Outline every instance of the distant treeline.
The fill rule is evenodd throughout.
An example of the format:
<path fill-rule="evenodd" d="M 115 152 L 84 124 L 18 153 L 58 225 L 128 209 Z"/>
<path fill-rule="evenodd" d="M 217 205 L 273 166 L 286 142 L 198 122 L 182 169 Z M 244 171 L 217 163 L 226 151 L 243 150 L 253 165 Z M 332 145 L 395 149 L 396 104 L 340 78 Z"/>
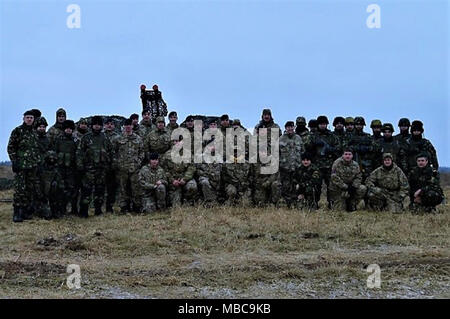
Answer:
<path fill-rule="evenodd" d="M 9 161 L 1 161 L 0 164 L 0 166 L 11 166 L 11 162 Z"/>

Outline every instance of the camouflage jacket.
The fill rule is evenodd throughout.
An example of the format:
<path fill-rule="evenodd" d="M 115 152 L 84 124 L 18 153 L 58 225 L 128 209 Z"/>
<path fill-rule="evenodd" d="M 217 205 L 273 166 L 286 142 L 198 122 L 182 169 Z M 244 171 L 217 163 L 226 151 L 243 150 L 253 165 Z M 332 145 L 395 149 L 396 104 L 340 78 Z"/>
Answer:
<path fill-rule="evenodd" d="M 142 138 L 138 135 L 134 133 L 127 135 L 124 133 L 114 140 L 113 145 L 113 151 L 114 155 L 113 160 L 113 168 L 122 171 L 126 171 L 132 173 L 138 171 L 141 167 L 145 156 L 143 143 Z"/>
<path fill-rule="evenodd" d="M 109 131 L 105 130 L 104 132 L 105 136 L 109 139 L 112 144 L 113 144 L 115 140 L 121 136 L 121 134 L 119 134 L 114 130 Z"/>
<path fill-rule="evenodd" d="M 196 165 L 196 173 L 197 179 L 204 177 L 208 178 L 209 181 L 211 185 L 214 189 L 219 189 L 221 185 L 221 180 L 222 168 L 223 164 L 221 163 L 199 163 L 194 165 Z"/>
<path fill-rule="evenodd" d="M 149 192 L 155 189 L 157 181 L 161 181 L 163 185 L 168 186 L 168 180 L 164 169 L 159 166 L 153 168 L 148 164 L 144 166 L 139 170 L 138 178 L 139 184 L 144 192 Z"/>
<path fill-rule="evenodd" d="M 141 120 L 139 124 L 139 128 L 138 129 L 135 133 L 142 137 L 145 140 L 152 130 L 153 130 L 157 127 L 152 123 L 151 119 L 149 123 L 144 122 L 144 120 Z"/>
<path fill-rule="evenodd" d="M 172 126 L 170 122 L 166 125 L 167 132 L 168 130 L 169 134 L 169 137 L 173 131 L 174 130 L 179 127 L 178 123 L 176 123 L 176 124 Z"/>
<path fill-rule="evenodd" d="M 346 190 L 348 186 L 354 186 L 352 187 L 357 188 L 361 185 L 362 177 L 361 171 L 358 164 L 354 161 L 347 163 L 341 157 L 336 160 L 333 164 L 331 174 L 330 188 L 337 188 L 342 190 Z"/>
<path fill-rule="evenodd" d="M 41 164 L 44 164 L 48 155 L 49 151 L 53 150 L 53 146 L 51 142 L 46 133 L 42 134 L 41 135 L 38 131 L 37 133 L 37 138 L 40 154 L 41 160 Z"/>
<path fill-rule="evenodd" d="M 295 173 L 294 178 L 294 184 L 298 185 L 298 189 L 297 193 L 298 195 L 303 194 L 311 194 L 318 191 L 320 189 L 322 181 L 320 171 L 315 165 L 312 164 L 307 167 L 302 165 Z"/>
<path fill-rule="evenodd" d="M 75 169 L 77 164 L 76 163 L 76 156 L 78 145 L 81 142 L 72 135 L 68 136 L 65 134 L 58 137 L 55 142 L 54 149 L 56 153 L 57 159 L 58 167 L 63 168 L 71 169 Z"/>
<path fill-rule="evenodd" d="M 77 169 L 80 170 L 103 169 L 110 169 L 112 164 L 113 148 L 111 142 L 106 137 L 103 132 L 96 133 L 94 132 L 90 132 L 85 135 L 81 140 L 78 146 L 76 155 Z"/>
<path fill-rule="evenodd" d="M 278 132 L 278 137 L 282 136 L 282 132 L 278 124 L 277 124 L 272 120 L 268 122 L 262 120 L 255 126 L 253 135 L 258 135 L 258 144 L 259 146 L 261 136 L 262 137 L 267 136 L 267 152 L 270 156 L 271 151 L 272 135 L 271 130 L 275 128 Z M 266 132 L 265 131 L 260 129 L 267 129 Z"/>
<path fill-rule="evenodd" d="M 310 133 L 309 130 L 305 129 L 304 131 L 298 132 L 296 130 L 296 134 L 301 137 L 303 145 L 304 144 L 305 144 L 307 140 Z"/>
<path fill-rule="evenodd" d="M 345 146 L 353 148 L 354 160 L 361 166 L 362 172 L 368 175 L 372 170 L 380 165 L 380 155 L 379 157 L 381 147 L 373 139 L 370 134 L 366 133 L 362 131 L 359 132 L 355 130 L 351 137 L 347 142 Z"/>
<path fill-rule="evenodd" d="M 84 132 L 79 131 L 79 129 L 76 129 L 73 133 L 73 135 L 76 139 L 77 141 L 81 141 L 82 137 L 88 133 L 89 133 L 90 130 L 88 129 Z"/>
<path fill-rule="evenodd" d="M 294 171 L 301 166 L 301 155 L 303 152 L 303 143 L 301 137 L 294 133 L 290 137 L 290 135 L 286 133 L 281 136 L 279 143 L 280 155 L 279 164 L 281 169 L 288 171 Z"/>
<path fill-rule="evenodd" d="M 64 135 L 64 131 L 62 128 L 62 123 L 56 123 L 48 130 L 47 135 L 51 142 L 54 143 L 55 140 L 59 137 L 63 135 Z"/>
<path fill-rule="evenodd" d="M 365 183 L 369 191 L 373 191 L 375 192 L 380 191 L 388 195 L 393 195 L 392 191 L 393 192 L 398 192 L 399 197 L 404 197 L 408 196 L 408 192 L 409 188 L 408 180 L 406 176 L 400 168 L 393 162 L 391 169 L 388 169 L 383 166 L 381 166 L 376 169 L 370 174 Z"/>
<path fill-rule="evenodd" d="M 389 153 L 393 156 L 393 160 L 397 165 L 403 172 L 407 173 L 407 160 L 406 156 L 405 151 L 401 146 L 398 140 L 392 138 L 388 139 L 384 138 L 379 141 L 380 149 L 379 159 L 380 167 L 382 164 L 382 154 Z"/>
<path fill-rule="evenodd" d="M 171 143 L 170 139 L 170 135 L 166 128 L 161 129 L 163 130 L 156 129 L 152 130 L 147 136 L 144 142 L 145 151 L 149 153 L 155 152 L 162 155 L 170 148 Z M 148 159 L 149 154 L 147 154 Z"/>
<path fill-rule="evenodd" d="M 227 163 L 223 165 L 222 178 L 224 185 L 230 184 L 236 187 L 240 191 L 244 191 L 248 189 L 253 183 L 253 178 L 252 173 L 251 164 L 246 161 L 245 163 Z"/>
<path fill-rule="evenodd" d="M 252 164 L 251 168 L 252 172 L 252 179 L 254 183 L 254 187 L 258 187 L 260 185 L 264 187 L 270 187 L 268 186 L 275 182 L 279 182 L 280 176 L 280 175 L 279 171 L 273 174 L 262 174 L 260 169 L 268 164 L 263 164 L 259 162 L 257 163 Z"/>
<path fill-rule="evenodd" d="M 410 187 L 410 193 L 413 194 L 418 190 L 421 189 L 424 191 L 432 190 L 438 192 L 443 196 L 443 192 L 440 186 L 440 177 L 438 171 L 428 165 L 423 168 L 417 167 L 413 168 L 411 172 L 409 177 Z"/>
<path fill-rule="evenodd" d="M 37 167 L 41 162 L 41 157 L 39 149 L 37 134 L 32 125 L 28 126 L 25 123 L 18 127 L 13 130 L 9 139 L 7 150 L 11 161 L 17 163 L 19 169 L 29 169 Z"/>
<path fill-rule="evenodd" d="M 306 151 L 310 152 L 313 156 L 313 163 L 320 168 L 327 168 L 331 167 L 338 156 L 342 153 L 340 144 L 338 139 L 329 129 L 322 131 L 318 130 L 315 134 L 310 134 L 305 147 Z"/>
<path fill-rule="evenodd" d="M 417 138 L 411 136 L 407 139 L 405 144 L 406 150 L 405 150 L 408 161 L 408 171 L 410 171 L 417 166 L 416 161 L 416 156 L 422 153 L 426 153 L 429 159 L 429 163 L 433 166 L 434 169 L 438 170 L 439 166 L 436 151 L 431 142 L 423 137 Z"/>
<path fill-rule="evenodd" d="M 345 140 L 346 134 L 344 130 L 337 130 L 335 129 L 332 133 L 337 137 L 341 146 L 341 147 L 345 144 Z"/>
<path fill-rule="evenodd" d="M 163 168 L 167 175 L 169 187 L 172 187 L 172 182 L 178 179 L 183 179 L 187 182 L 193 179 L 196 171 L 195 165 L 191 163 L 176 163 L 172 160 L 171 151 L 173 150 L 169 149 L 162 157 L 161 162 L 161 167 Z"/>

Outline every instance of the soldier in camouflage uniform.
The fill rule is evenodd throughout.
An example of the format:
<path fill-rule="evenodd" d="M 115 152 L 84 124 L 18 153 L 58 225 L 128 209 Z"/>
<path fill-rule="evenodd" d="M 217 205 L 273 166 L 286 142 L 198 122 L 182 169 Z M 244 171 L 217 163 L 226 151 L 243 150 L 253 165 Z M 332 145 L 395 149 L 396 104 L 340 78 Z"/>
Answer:
<path fill-rule="evenodd" d="M 410 132 L 409 134 L 410 122 L 408 118 L 401 118 L 398 123 L 398 128 L 399 126 L 400 133 L 393 137 L 397 140 L 398 140 L 401 145 L 406 142 L 406 138 L 407 139 L 411 136 Z"/>
<path fill-rule="evenodd" d="M 207 205 L 214 205 L 218 201 L 219 194 L 221 187 L 221 182 L 222 164 L 215 161 L 212 163 L 196 163 L 196 177 L 201 192 L 203 196 L 204 204 Z M 212 142 L 204 147 L 209 148 L 209 152 L 213 157 L 215 154 L 215 147 Z"/>
<path fill-rule="evenodd" d="M 410 196 L 411 204 L 410 206 L 413 210 L 429 212 L 435 211 L 435 207 L 440 204 L 441 204 L 444 199 L 444 194 L 442 189 L 440 186 L 440 178 L 437 169 L 429 165 L 428 154 L 424 153 L 417 155 L 416 157 L 417 166 L 410 171 L 409 183 L 410 181 Z"/>
<path fill-rule="evenodd" d="M 264 206 L 270 204 L 277 205 L 281 197 L 281 191 L 280 172 L 278 171 L 272 174 L 265 174 L 261 172 L 264 166 L 268 167 L 271 163 L 264 164 L 259 161 L 252 165 L 252 177 L 253 183 L 252 183 L 254 190 L 253 199 L 255 206 Z M 301 138 L 294 133 L 294 122 L 288 122 L 290 126 L 290 133 L 301 141 Z M 267 156 L 264 152 L 264 150 L 262 150 L 260 155 Z M 296 172 L 294 171 L 292 174 Z"/>
<path fill-rule="evenodd" d="M 307 153 L 303 153 L 301 157 L 302 159 L 302 164 L 300 168 L 295 172 L 294 180 L 297 199 L 296 205 L 298 209 L 312 209 L 314 210 L 318 208 L 319 196 L 322 181 L 320 171 L 315 165 L 311 164 L 312 156 Z"/>
<path fill-rule="evenodd" d="M 105 175 L 106 199 L 106 212 L 113 213 L 113 206 L 116 200 L 116 196 L 118 188 L 118 184 L 116 176 L 116 171 L 111 165 L 111 168 L 107 170 Z M 108 138 L 112 145 L 114 145 L 116 139 L 121 136 L 115 130 L 115 124 L 113 119 L 109 117 L 106 119 L 104 127 L 104 135 Z"/>
<path fill-rule="evenodd" d="M 156 119 L 156 129 L 152 130 L 144 141 L 144 147 L 146 154 L 146 158 L 149 158 L 149 154 L 155 152 L 162 156 L 166 151 L 170 149 L 170 132 L 166 129 L 165 124 L 164 117 L 161 116 Z"/>
<path fill-rule="evenodd" d="M 307 127 L 306 126 L 306 120 L 304 117 L 300 116 L 296 118 L 296 124 L 295 133 L 301 137 L 303 144 L 305 143 L 309 134 L 309 131 Z"/>
<path fill-rule="evenodd" d="M 370 126 L 372 130 L 372 138 L 375 142 L 379 142 L 382 138 L 383 137 L 381 133 L 382 126 L 382 122 L 380 120 L 376 119 L 371 121 L 371 125 Z"/>
<path fill-rule="evenodd" d="M 183 139 L 179 136 L 171 136 L 172 148 L 165 153 L 162 158 L 162 166 L 167 175 L 169 190 L 169 200 L 172 207 L 178 207 L 187 202 L 193 203 L 194 200 L 197 193 L 197 184 L 194 178 L 196 170 L 194 163 L 177 163 L 173 161 L 171 153 L 173 148 L 176 148 L 173 150 L 180 150 L 179 154 L 183 154 Z"/>
<path fill-rule="evenodd" d="M 63 108 L 59 108 L 56 112 L 56 121 L 54 125 L 49 129 L 47 133 L 48 137 L 52 144 L 56 139 L 56 138 L 63 135 L 64 133 L 63 128 L 62 130 L 62 125 L 66 118 L 67 117 L 66 112 Z"/>
<path fill-rule="evenodd" d="M 407 161 L 404 150 L 401 146 L 398 140 L 393 137 L 394 129 L 392 123 L 385 123 L 382 128 L 383 138 L 379 142 L 380 148 L 381 146 L 380 153 L 381 151 L 380 158 L 383 153 L 390 153 L 395 164 L 405 173 L 407 165 Z M 380 162 L 381 164 L 381 159 Z"/>
<path fill-rule="evenodd" d="M 78 215 L 78 209 L 79 201 L 81 190 L 82 185 L 81 176 L 77 174 L 75 174 L 74 196 L 71 202 L 71 214 L 74 215 Z M 73 133 L 74 136 L 77 143 L 79 143 L 84 135 L 86 135 L 89 131 L 88 122 L 86 118 L 80 118 Z"/>
<path fill-rule="evenodd" d="M 76 155 L 78 144 L 81 142 L 72 134 L 75 129 L 75 123 L 71 120 L 65 120 L 62 127 L 64 134 L 58 137 L 55 141 L 54 149 L 56 153 L 58 165 L 58 171 L 60 178 L 61 176 L 63 193 L 60 198 L 58 205 L 57 217 L 59 217 L 66 214 L 66 210 L 68 203 L 72 203 L 72 214 L 78 214 L 75 210 L 76 202 L 78 198 L 78 184 L 77 171 Z"/>
<path fill-rule="evenodd" d="M 345 120 L 345 135 L 343 141 L 344 141 L 342 145 L 343 147 L 348 144 L 348 142 L 351 138 L 354 132 L 354 118 L 352 117 L 346 117 Z"/>
<path fill-rule="evenodd" d="M 321 170 L 321 177 L 327 186 L 327 199 L 329 203 L 329 194 L 328 187 L 330 182 L 331 168 L 335 160 L 341 153 L 341 146 L 338 139 L 331 131 L 326 128 L 329 123 L 326 116 L 319 116 L 317 119 L 318 129 L 316 133 L 310 135 L 308 140 L 305 146 L 305 150 L 313 155 L 313 163 Z M 321 188 L 317 196 L 320 198 L 321 192 Z"/>
<path fill-rule="evenodd" d="M 141 137 L 133 132 L 133 128 L 131 119 L 127 119 L 124 124 L 124 131 L 118 138 L 114 140 L 113 147 L 114 158 L 113 159 L 113 168 L 117 173 L 119 188 L 119 192 L 120 196 L 119 205 L 121 209 L 121 213 L 125 213 L 131 211 L 140 212 L 141 206 L 138 178 L 138 174 L 145 157 L 144 145 Z"/>
<path fill-rule="evenodd" d="M 151 153 L 149 156 L 149 163 L 141 168 L 138 174 L 138 181 L 142 191 L 142 213 L 151 213 L 157 210 L 162 210 L 166 209 L 166 197 L 168 185 L 167 177 L 165 171 L 159 164 L 159 157 L 158 153 Z"/>
<path fill-rule="evenodd" d="M 436 151 L 434 147 L 430 141 L 422 137 L 424 130 L 422 121 L 417 120 L 412 122 L 411 129 L 411 137 L 407 138 L 405 144 L 406 150 L 405 150 L 408 161 L 408 174 L 418 165 L 415 159 L 417 155 L 423 153 L 427 154 L 427 157 L 432 168 L 438 170 L 439 166 Z"/>
<path fill-rule="evenodd" d="M 89 132 L 88 122 L 86 118 L 80 118 L 80 119 L 76 128 L 76 129 L 73 134 L 75 138 L 79 141 L 80 141 L 83 136 Z"/>
<path fill-rule="evenodd" d="M 281 185 L 281 193 L 284 199 L 289 206 L 296 201 L 296 195 L 294 181 L 294 177 L 296 170 L 298 170 L 301 165 L 301 155 L 304 151 L 302 138 L 294 133 L 294 122 L 288 121 L 285 125 L 285 132 L 281 137 L 279 142 L 280 156 L 279 161 Z"/>
<path fill-rule="evenodd" d="M 232 205 L 241 204 L 248 207 L 251 203 L 252 190 L 250 185 L 253 185 L 253 179 L 251 165 L 242 154 L 241 157 L 234 157 L 231 162 L 226 162 L 223 166 L 222 178 L 224 187 L 224 193 L 226 200 L 225 205 Z"/>
<path fill-rule="evenodd" d="M 49 150 L 46 155 L 42 169 L 41 177 L 42 189 L 44 196 L 48 199 L 48 203 L 50 208 L 50 214 L 51 218 L 59 218 L 61 215 L 61 205 L 64 200 L 64 182 L 58 168 L 58 159 L 55 150 Z"/>
<path fill-rule="evenodd" d="M 366 180 L 367 193 L 368 201 L 368 205 L 371 209 L 380 211 L 385 210 L 392 212 L 399 213 L 404 209 L 403 202 L 408 196 L 409 186 L 407 177 L 403 172 L 393 161 L 393 156 L 389 153 L 383 153 L 383 165 L 374 170 Z"/>
<path fill-rule="evenodd" d="M 261 120 L 255 127 L 254 131 L 254 135 L 262 136 L 267 135 L 267 154 L 270 155 L 271 153 L 271 140 L 272 138 L 271 129 L 276 129 L 278 132 L 278 136 L 282 136 L 282 132 L 278 124 L 275 123 L 273 119 L 272 114 L 270 109 L 264 109 L 262 113 Z M 263 129 L 267 129 L 266 133 Z M 259 140 L 258 138 L 258 142 L 259 144 Z"/>
<path fill-rule="evenodd" d="M 310 132 L 309 136 L 310 135 L 314 133 L 317 132 L 318 127 L 317 120 L 315 119 L 310 119 L 308 123 L 308 127 Z"/>
<path fill-rule="evenodd" d="M 173 131 L 174 130 L 179 127 L 178 123 L 177 122 L 178 119 L 177 112 L 173 111 L 169 113 L 168 118 L 169 118 L 169 122 L 166 126 L 167 131 L 168 130 L 170 136 Z"/>
<path fill-rule="evenodd" d="M 145 140 L 153 129 L 155 128 L 155 126 L 152 121 L 151 114 L 151 112 L 149 108 L 145 108 L 142 112 L 142 119 L 140 123 L 139 124 L 139 128 L 136 133 L 145 141 Z"/>
<path fill-rule="evenodd" d="M 330 190 L 330 207 L 334 210 L 340 210 L 355 211 L 359 202 L 364 198 L 367 190 L 366 186 L 362 184 L 362 174 L 359 166 L 353 159 L 352 148 L 345 148 L 342 156 L 333 163 L 329 188 Z"/>
<path fill-rule="evenodd" d="M 351 147 L 353 150 L 354 160 L 359 164 L 361 169 L 363 183 L 373 170 L 380 165 L 380 147 L 372 138 L 370 134 L 363 131 L 364 126 L 366 125 L 363 117 L 355 117 L 354 124 L 355 122 L 355 131 L 351 136 L 347 143 L 344 147 Z"/>
<path fill-rule="evenodd" d="M 41 163 L 39 165 L 38 173 L 40 181 L 41 189 L 40 193 L 42 197 L 37 204 L 39 212 L 41 213 L 44 218 L 49 219 L 51 218 L 51 212 L 49 204 L 50 197 L 49 196 L 49 192 L 46 192 L 46 188 L 47 180 L 49 174 L 46 174 L 47 169 L 53 170 L 52 161 L 47 159 L 49 153 L 52 149 L 52 146 L 48 137 L 46 133 L 46 129 L 48 124 L 45 117 L 38 117 L 34 124 L 35 124 L 37 134 L 37 138 L 40 152 Z"/>
<path fill-rule="evenodd" d="M 102 131 L 103 123 L 102 117 L 98 116 L 94 116 L 91 120 L 91 131 L 83 137 L 78 146 L 76 157 L 78 171 L 83 172 L 80 211 L 80 216 L 88 218 L 88 208 L 91 201 L 91 194 L 94 193 L 94 200 L 95 214 L 99 215 L 103 213 L 101 209 L 104 200 L 105 188 L 105 179 L 106 171 L 111 169 L 112 159 L 112 144 Z"/>
<path fill-rule="evenodd" d="M 14 209 L 13 218 L 13 222 L 21 222 L 25 219 L 30 219 L 34 211 L 36 200 L 42 198 L 39 176 L 38 175 L 38 166 L 41 162 L 39 147 L 35 130 L 33 128 L 34 117 L 33 112 L 29 111 L 24 113 L 23 124 L 17 127 L 13 130 L 9 139 L 7 150 L 12 164 L 12 169 L 15 174 L 14 185 L 14 192 L 13 205 Z"/>
<path fill-rule="evenodd" d="M 345 123 L 345 119 L 342 117 L 339 116 L 334 118 L 333 123 L 334 129 L 333 133 L 339 140 L 339 142 L 341 146 L 344 145 L 345 133 L 344 127 Z"/>
<path fill-rule="evenodd" d="M 133 132 L 134 133 L 138 135 L 140 134 L 139 116 L 138 114 L 134 113 L 130 115 L 130 119 L 132 120 Z"/>

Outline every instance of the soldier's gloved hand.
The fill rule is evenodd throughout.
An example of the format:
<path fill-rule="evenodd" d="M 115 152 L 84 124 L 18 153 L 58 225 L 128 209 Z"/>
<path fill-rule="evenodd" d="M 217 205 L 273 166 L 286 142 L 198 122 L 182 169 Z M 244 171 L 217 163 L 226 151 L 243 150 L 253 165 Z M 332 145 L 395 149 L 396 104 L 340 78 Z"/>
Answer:
<path fill-rule="evenodd" d="M 17 161 L 12 161 L 12 170 L 14 173 L 18 173 L 20 170 L 19 166 Z"/>

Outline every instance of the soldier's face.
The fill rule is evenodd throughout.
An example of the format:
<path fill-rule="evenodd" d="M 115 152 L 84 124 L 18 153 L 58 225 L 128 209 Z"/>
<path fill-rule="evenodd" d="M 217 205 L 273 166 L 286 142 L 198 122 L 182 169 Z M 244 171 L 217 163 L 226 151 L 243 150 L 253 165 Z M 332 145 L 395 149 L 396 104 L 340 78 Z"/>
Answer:
<path fill-rule="evenodd" d="M 96 131 L 100 131 L 102 127 L 102 126 L 98 124 L 94 124 L 92 127 L 92 129 Z"/>
<path fill-rule="evenodd" d="M 159 160 L 157 159 L 151 159 L 150 161 L 150 165 L 152 168 L 156 168 L 158 166 L 159 162 Z"/>
<path fill-rule="evenodd" d="M 133 126 L 131 125 L 125 125 L 124 127 L 124 131 L 129 134 L 133 131 L 132 130 Z"/>
<path fill-rule="evenodd" d="M 344 161 L 348 162 L 352 161 L 353 157 L 353 153 L 351 152 L 344 152 L 344 154 L 342 156 L 344 160 Z"/>
<path fill-rule="evenodd" d="M 302 165 L 305 167 L 307 167 L 311 165 L 311 160 L 309 159 L 302 159 Z"/>
<path fill-rule="evenodd" d="M 188 128 L 192 128 L 194 126 L 194 122 L 192 121 L 188 121 L 187 120 L 186 125 Z"/>
<path fill-rule="evenodd" d="M 144 113 L 142 116 L 144 121 L 147 122 L 150 120 L 150 113 L 148 112 Z"/>
<path fill-rule="evenodd" d="M 384 137 L 388 138 L 392 137 L 392 132 L 390 131 L 384 131 L 383 134 Z"/>
<path fill-rule="evenodd" d="M 157 128 L 161 130 L 162 129 L 165 127 L 165 123 L 163 122 L 158 122 L 157 124 Z"/>
<path fill-rule="evenodd" d="M 176 122 L 178 118 L 176 115 L 173 115 L 169 117 L 169 121 L 172 123 L 176 123 Z"/>
<path fill-rule="evenodd" d="M 83 123 L 81 123 L 80 125 L 79 123 L 79 128 L 82 130 L 86 130 L 87 128 L 87 124 Z"/>
<path fill-rule="evenodd" d="M 416 130 L 412 132 L 413 135 L 418 136 L 422 134 L 422 133 L 423 132 L 419 131 Z"/>
<path fill-rule="evenodd" d="M 392 159 L 389 157 L 385 157 L 387 158 L 384 158 L 383 162 L 384 166 L 389 167 L 392 165 Z"/>
<path fill-rule="evenodd" d="M 37 131 L 41 133 L 45 133 L 46 131 L 46 126 L 44 125 L 40 125 L 37 129 Z"/>
<path fill-rule="evenodd" d="M 376 133 L 380 133 L 381 132 L 381 128 L 379 127 L 375 127 L 373 128 L 372 129 L 373 133 L 375 134 Z"/>
<path fill-rule="evenodd" d="M 222 120 L 221 122 L 221 126 L 224 127 L 228 127 L 229 125 L 229 120 Z"/>
<path fill-rule="evenodd" d="M 61 123 L 65 121 L 66 120 L 66 116 L 63 114 L 59 114 L 57 117 L 58 122 Z"/>
<path fill-rule="evenodd" d="M 209 128 L 212 129 L 216 129 L 217 127 L 217 123 L 215 122 L 213 122 L 209 124 Z"/>
<path fill-rule="evenodd" d="M 327 124 L 325 123 L 320 123 L 319 125 L 318 123 L 318 128 L 321 130 L 325 130 L 327 128 Z"/>
<path fill-rule="evenodd" d="M 363 125 L 357 124 L 356 126 L 355 124 L 355 128 L 359 131 L 361 131 L 363 129 Z"/>
<path fill-rule="evenodd" d="M 335 127 L 336 130 L 342 130 L 344 127 L 345 126 L 341 123 L 337 123 Z"/>
<path fill-rule="evenodd" d="M 352 124 L 347 124 L 346 127 L 347 132 L 348 131 L 352 131 L 354 129 L 354 125 Z"/>
<path fill-rule="evenodd" d="M 400 127 L 400 131 L 405 132 L 403 131 L 408 131 L 409 129 L 409 127 L 407 126 L 400 126 L 399 129 Z"/>
<path fill-rule="evenodd" d="M 23 120 L 26 125 L 29 126 L 33 124 L 34 120 L 34 116 L 32 115 L 27 115 L 25 116 L 24 116 Z"/>
<path fill-rule="evenodd" d="M 132 121 L 132 123 L 134 126 L 138 124 L 139 120 L 139 118 L 133 118 Z"/>
<path fill-rule="evenodd" d="M 67 128 L 63 131 L 68 135 L 72 135 L 73 131 L 72 128 Z"/>
<path fill-rule="evenodd" d="M 294 127 L 292 126 L 287 126 L 286 128 L 286 132 L 289 134 L 293 134 L 294 132 Z"/>
<path fill-rule="evenodd" d="M 428 162 L 427 158 L 423 157 L 421 157 L 417 159 L 417 163 L 418 167 L 422 168 L 427 166 Z"/>
<path fill-rule="evenodd" d="M 269 121 L 271 120 L 271 115 L 269 114 L 264 114 L 263 117 L 264 121 L 268 122 Z"/>
<path fill-rule="evenodd" d="M 111 131 L 115 129 L 113 128 L 115 128 L 113 123 L 111 122 L 109 122 L 104 125 L 106 126 L 104 126 L 106 131 Z"/>

